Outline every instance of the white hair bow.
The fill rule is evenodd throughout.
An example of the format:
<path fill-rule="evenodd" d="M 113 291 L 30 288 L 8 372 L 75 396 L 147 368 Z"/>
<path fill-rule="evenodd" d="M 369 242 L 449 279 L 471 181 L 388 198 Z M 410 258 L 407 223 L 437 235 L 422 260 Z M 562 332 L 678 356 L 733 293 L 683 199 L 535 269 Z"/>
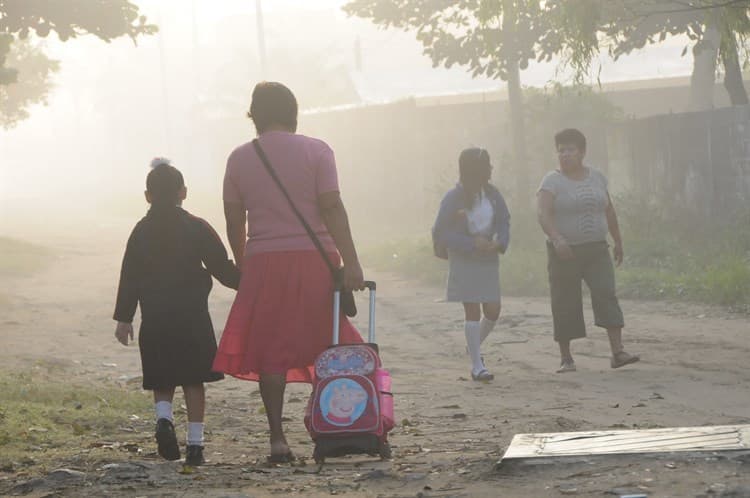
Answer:
<path fill-rule="evenodd" d="M 152 169 L 157 167 L 161 165 L 171 165 L 171 160 L 167 158 L 161 157 L 155 157 L 157 158 L 152 159 L 150 163 L 150 168 Z"/>

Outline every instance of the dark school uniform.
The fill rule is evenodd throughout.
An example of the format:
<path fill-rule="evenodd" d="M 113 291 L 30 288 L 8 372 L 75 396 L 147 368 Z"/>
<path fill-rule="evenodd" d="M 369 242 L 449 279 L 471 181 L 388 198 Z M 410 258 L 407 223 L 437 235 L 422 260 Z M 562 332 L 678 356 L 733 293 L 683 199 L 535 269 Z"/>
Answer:
<path fill-rule="evenodd" d="M 238 289 L 240 272 L 229 258 L 220 238 L 207 222 L 176 206 L 162 207 L 153 206 L 134 228 L 128 241 L 122 266 L 114 319 L 123 322 L 132 322 L 136 307 L 140 304 L 142 318 L 138 338 L 142 364 L 144 389 L 161 389 L 221 380 L 224 374 L 211 371 L 217 346 L 207 301 L 212 285 L 211 274 L 227 287 Z"/>

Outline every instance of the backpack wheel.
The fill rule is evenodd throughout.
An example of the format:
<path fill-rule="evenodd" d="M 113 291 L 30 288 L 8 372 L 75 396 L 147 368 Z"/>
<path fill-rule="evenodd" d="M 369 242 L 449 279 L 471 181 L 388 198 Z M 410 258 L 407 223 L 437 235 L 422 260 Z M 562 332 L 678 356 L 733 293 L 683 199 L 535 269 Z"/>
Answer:
<path fill-rule="evenodd" d="M 387 460 L 392 458 L 392 454 L 390 446 L 388 442 L 384 442 L 380 444 L 379 451 L 380 458 L 383 460 Z"/>

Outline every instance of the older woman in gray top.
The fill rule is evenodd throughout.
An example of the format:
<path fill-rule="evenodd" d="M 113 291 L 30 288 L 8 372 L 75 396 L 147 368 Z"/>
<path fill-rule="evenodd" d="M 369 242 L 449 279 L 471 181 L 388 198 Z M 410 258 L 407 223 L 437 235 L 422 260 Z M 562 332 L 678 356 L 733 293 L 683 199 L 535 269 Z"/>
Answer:
<path fill-rule="evenodd" d="M 586 139 L 579 130 L 567 129 L 556 134 L 555 139 L 559 161 L 559 169 L 549 172 L 542 181 L 537 196 L 538 216 L 540 225 L 547 236 L 548 266 L 554 334 L 560 350 L 561 362 L 558 374 L 577 370 L 569 347 L 571 340 L 586 336 L 582 302 L 582 279 L 589 286 L 596 325 L 607 330 L 612 353 L 611 368 L 617 368 L 639 361 L 639 357 L 625 352 L 622 342 L 623 315 L 616 296 L 614 270 L 607 243 L 607 233 L 611 234 L 614 243 L 613 254 L 618 267 L 623 259 L 623 246 L 616 215 L 608 190 L 608 181 L 602 173 L 583 164 L 586 148 Z"/>

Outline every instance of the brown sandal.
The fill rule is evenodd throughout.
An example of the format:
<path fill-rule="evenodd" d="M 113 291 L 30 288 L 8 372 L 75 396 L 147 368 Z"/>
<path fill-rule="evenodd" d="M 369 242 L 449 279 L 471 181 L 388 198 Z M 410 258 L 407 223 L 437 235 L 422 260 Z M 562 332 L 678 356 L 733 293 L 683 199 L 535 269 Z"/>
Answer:
<path fill-rule="evenodd" d="M 616 369 L 626 365 L 635 363 L 639 361 L 640 357 L 636 355 L 632 355 L 624 351 L 621 351 L 612 356 L 611 361 L 611 368 Z"/>

